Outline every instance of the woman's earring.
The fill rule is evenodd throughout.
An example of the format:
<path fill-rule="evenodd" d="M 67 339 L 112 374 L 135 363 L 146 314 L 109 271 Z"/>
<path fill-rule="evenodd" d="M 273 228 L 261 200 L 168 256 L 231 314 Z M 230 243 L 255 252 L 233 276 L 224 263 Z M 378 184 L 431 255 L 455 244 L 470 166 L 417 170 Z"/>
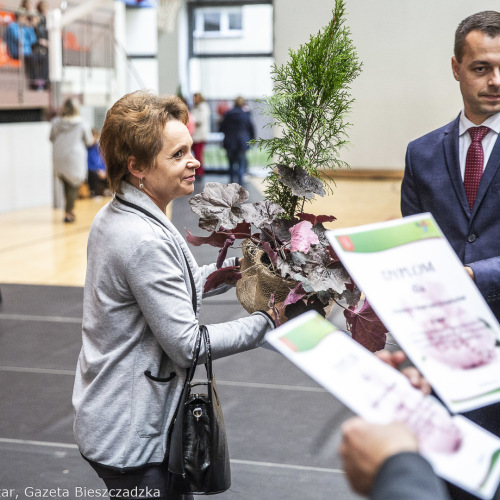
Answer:
<path fill-rule="evenodd" d="M 142 191 L 144 189 L 143 178 L 140 178 L 139 187 Z"/>

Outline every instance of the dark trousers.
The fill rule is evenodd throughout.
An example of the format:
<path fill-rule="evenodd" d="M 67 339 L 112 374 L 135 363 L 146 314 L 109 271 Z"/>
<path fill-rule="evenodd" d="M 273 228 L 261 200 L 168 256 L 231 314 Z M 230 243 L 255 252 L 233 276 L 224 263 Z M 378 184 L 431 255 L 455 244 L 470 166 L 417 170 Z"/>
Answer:
<path fill-rule="evenodd" d="M 193 496 L 170 493 L 170 485 L 171 477 L 165 464 L 142 467 L 132 472 L 123 472 L 111 470 L 94 462 L 89 462 L 99 476 L 104 482 L 111 496 L 112 491 L 122 490 L 121 496 L 116 496 L 113 498 L 122 498 L 130 500 L 144 500 L 148 499 L 173 500 L 193 500 Z M 128 493 L 122 493 L 125 489 Z"/>
<path fill-rule="evenodd" d="M 96 171 L 92 170 L 88 170 L 88 183 L 91 195 L 92 196 L 103 196 L 104 192 L 107 187 L 107 179 L 101 179 Z"/>
<path fill-rule="evenodd" d="M 78 193 L 79 187 L 76 187 L 61 177 L 64 186 L 65 202 L 65 213 L 72 214 L 74 208 L 75 202 L 78 197 Z"/>
<path fill-rule="evenodd" d="M 237 151 L 227 150 L 227 154 L 229 166 L 230 183 L 236 182 L 241 185 L 243 184 L 243 177 L 246 171 L 247 166 L 246 153 L 245 151 Z"/>

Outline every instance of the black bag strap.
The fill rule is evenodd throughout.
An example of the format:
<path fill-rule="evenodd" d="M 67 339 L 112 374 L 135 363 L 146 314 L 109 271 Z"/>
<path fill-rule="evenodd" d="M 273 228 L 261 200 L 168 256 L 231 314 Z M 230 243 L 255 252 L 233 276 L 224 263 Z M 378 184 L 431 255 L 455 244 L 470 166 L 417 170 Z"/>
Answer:
<path fill-rule="evenodd" d="M 147 210 L 133 203 L 126 201 L 115 194 L 115 199 L 119 202 L 134 209 L 139 211 L 157 222 L 168 230 L 169 230 L 167 226 L 158 218 Z M 192 292 L 192 301 L 193 309 L 196 315 L 197 305 L 196 292 L 196 288 L 194 280 L 190 266 L 184 253 L 181 248 L 181 252 L 185 260 L 189 275 Z"/>

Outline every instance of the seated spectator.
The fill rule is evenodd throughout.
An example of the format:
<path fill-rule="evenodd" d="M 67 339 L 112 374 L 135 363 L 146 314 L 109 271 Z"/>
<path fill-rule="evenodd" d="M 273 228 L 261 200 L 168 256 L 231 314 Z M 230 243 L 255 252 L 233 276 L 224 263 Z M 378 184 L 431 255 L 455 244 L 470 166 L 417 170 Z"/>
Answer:
<path fill-rule="evenodd" d="M 40 31 L 40 26 L 41 18 L 37 15 L 28 15 L 28 22 L 31 27 L 32 26 L 35 31 L 37 38 L 36 42 L 32 45 L 31 66 L 31 78 L 30 87 L 35 90 L 43 90 L 48 88 L 48 38 L 39 38 L 38 32 L 47 37 L 46 28 L 44 34 L 43 27 Z"/>
<path fill-rule="evenodd" d="M 48 32 L 46 24 L 46 16 L 48 8 L 47 2 L 43 0 L 37 4 L 37 9 L 32 14 L 28 13 L 28 22 L 34 29 L 36 37 L 36 41 L 32 46 L 32 79 L 31 86 L 33 89 L 40 90 L 48 89 L 49 85 L 48 56 Z"/>
<path fill-rule="evenodd" d="M 33 1 L 31 0 L 22 0 L 19 7 L 22 10 L 26 11 L 27 15 L 29 16 L 35 14 L 36 14 Z"/>
<path fill-rule="evenodd" d="M 37 41 L 36 35 L 33 27 L 28 25 L 28 19 L 27 12 L 23 9 L 16 12 L 16 20 L 8 25 L 6 32 L 6 43 L 9 55 L 13 59 L 20 59 L 24 60 L 25 72 L 27 76 L 31 81 L 32 77 L 32 47 Z"/>
<path fill-rule="evenodd" d="M 94 143 L 87 148 L 88 182 L 91 197 L 102 196 L 107 188 L 107 176 L 105 164 L 101 154 L 99 143 L 99 131 L 93 127 L 92 132 Z"/>

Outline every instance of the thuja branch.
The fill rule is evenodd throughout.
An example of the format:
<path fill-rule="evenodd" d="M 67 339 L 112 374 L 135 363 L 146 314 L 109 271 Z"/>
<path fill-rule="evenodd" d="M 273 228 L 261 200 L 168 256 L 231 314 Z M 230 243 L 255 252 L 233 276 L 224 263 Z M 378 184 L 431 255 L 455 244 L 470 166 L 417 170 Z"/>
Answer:
<path fill-rule="evenodd" d="M 350 85 L 360 72 L 361 65 L 350 37 L 349 29 L 345 25 L 345 13 L 344 0 L 336 0 L 331 22 L 295 51 L 289 50 L 289 60 L 285 65 L 272 67 L 272 76 L 275 91 L 273 95 L 264 101 L 267 105 L 266 114 L 271 118 L 272 126 L 280 130 L 279 136 L 271 139 L 258 139 L 255 144 L 268 151 L 268 156 L 273 162 L 268 167 L 267 186 L 265 193 L 268 200 L 280 204 L 284 210 L 283 218 L 293 219 L 311 197 L 298 186 L 285 185 L 281 176 L 276 174 L 276 165 L 287 166 L 291 174 L 302 168 L 311 177 L 318 178 L 323 184 L 334 180 L 331 176 L 321 177 L 324 170 L 334 171 L 347 165 L 339 157 L 341 149 L 348 144 L 346 130 L 349 125 L 345 119 L 353 101 L 349 95 Z"/>

